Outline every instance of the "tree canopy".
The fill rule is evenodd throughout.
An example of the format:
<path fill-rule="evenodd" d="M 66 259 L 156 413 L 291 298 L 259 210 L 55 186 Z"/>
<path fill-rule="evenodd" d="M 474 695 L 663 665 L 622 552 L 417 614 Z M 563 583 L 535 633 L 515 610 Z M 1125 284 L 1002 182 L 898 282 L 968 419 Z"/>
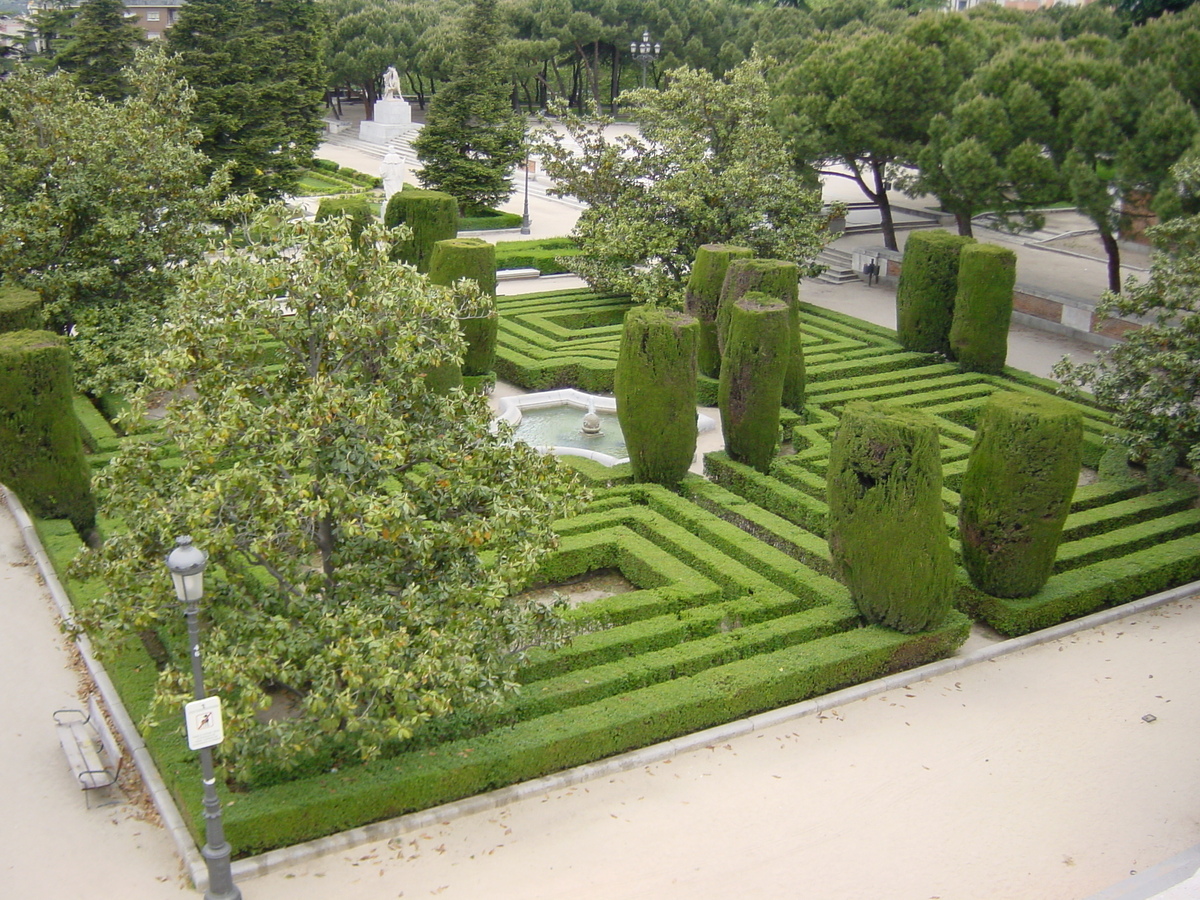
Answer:
<path fill-rule="evenodd" d="M 1100 313 L 1144 317 L 1149 321 L 1138 330 L 1128 333 L 1122 343 L 1101 352 L 1096 363 L 1076 365 L 1065 359 L 1055 367 L 1055 374 L 1067 384 L 1090 389 L 1101 403 L 1113 410 L 1114 423 L 1128 432 L 1120 438 L 1138 458 L 1145 459 L 1157 452 L 1166 452 L 1172 462 L 1186 461 L 1193 469 L 1200 467 L 1200 215 L 1192 214 L 1170 220 L 1148 230 L 1155 246 L 1149 277 L 1143 283 L 1129 282 L 1123 295 L 1107 294 Z M 1200 154 L 1192 153 L 1173 168 L 1178 186 L 1194 201 L 1200 198 Z"/>
<path fill-rule="evenodd" d="M 423 166 L 417 177 L 425 188 L 446 192 L 456 197 L 467 212 L 493 207 L 507 199 L 512 194 L 511 171 L 525 154 L 525 119 L 513 110 L 505 68 L 498 51 L 502 33 L 495 0 L 474 0 L 464 22 L 457 68 L 450 81 L 433 100 L 425 124 L 413 145 Z"/>
<path fill-rule="evenodd" d="M 0 270 L 42 295 L 50 327 L 70 336 L 78 384 L 98 394 L 138 375 L 146 338 L 184 266 L 202 256 L 212 202 L 224 187 L 221 175 L 212 180 L 203 174 L 209 162 L 195 149 L 199 137 L 187 120 L 193 97 L 164 54 L 148 49 L 139 52 L 136 64 L 124 73 L 132 93 L 118 104 L 84 93 L 64 71 L 48 75 L 23 67 L 0 85 Z"/>
<path fill-rule="evenodd" d="M 181 8 L 177 21 L 165 34 L 169 50 L 180 55 L 179 70 L 196 94 L 191 121 L 202 133 L 201 148 L 216 169 L 229 165 L 232 190 L 272 198 L 290 190 L 318 144 L 322 125 L 321 112 L 326 81 L 323 51 L 324 16 L 314 0 L 191 0 Z"/>
<path fill-rule="evenodd" d="M 125 18 L 125 6 L 122 0 L 83 0 L 67 33 L 68 43 L 60 49 L 54 60 L 55 65 L 74 74 L 77 84 L 92 93 L 113 101 L 123 99 L 130 91 L 123 70 L 133 63 L 135 49 L 145 41 L 141 27 Z"/>
<path fill-rule="evenodd" d="M 491 408 L 481 393 L 438 392 L 426 384 L 428 372 L 463 353 L 451 293 L 391 258 L 392 231 L 370 224 L 355 241 L 348 219 L 290 220 L 282 208 L 270 208 L 246 228 L 244 250 L 228 244 L 213 264 L 192 269 L 165 331 L 166 344 L 130 414 L 139 418 L 157 392 L 169 392 L 160 432 L 124 448 L 97 479 L 105 514 L 122 522 L 81 565 L 102 576 L 109 589 L 86 614 L 89 626 L 109 641 L 153 627 L 178 638 L 180 614 L 165 579 L 161 555 L 181 533 L 211 554 L 204 664 L 210 688 L 224 700 L 227 738 L 222 748 L 237 778 L 248 782 L 395 752 L 429 719 L 500 696 L 524 648 L 555 635 L 553 609 L 513 595 L 553 543 L 552 521 L 575 510 L 580 492 L 557 460 L 493 432 Z M 185 657 L 164 671 L 159 686 L 161 709 L 174 711 L 189 689 Z M 289 715 L 269 716 L 269 691 L 290 701 Z"/>
<path fill-rule="evenodd" d="M 548 129 L 539 136 L 545 167 L 558 193 L 572 195 L 588 203 L 573 233 L 583 252 L 572 262 L 594 288 L 630 293 L 640 300 L 674 302 L 682 296 L 682 286 L 698 248 L 705 243 L 730 243 L 753 248 L 759 256 L 787 260 L 808 268 L 828 237 L 819 192 L 812 181 L 795 173 L 780 137 L 764 119 L 768 98 L 763 61 L 755 57 L 739 65 L 723 80 L 690 68 L 673 70 L 666 90 L 631 90 L 624 99 L 640 127 L 640 134 L 607 138 L 600 122 L 573 116 L 564 120 L 568 141 Z"/>

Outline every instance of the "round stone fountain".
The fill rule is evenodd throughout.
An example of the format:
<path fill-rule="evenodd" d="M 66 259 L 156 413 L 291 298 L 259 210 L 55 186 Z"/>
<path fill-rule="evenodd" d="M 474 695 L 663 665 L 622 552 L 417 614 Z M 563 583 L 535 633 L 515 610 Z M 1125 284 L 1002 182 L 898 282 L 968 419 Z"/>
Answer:
<path fill-rule="evenodd" d="M 544 452 L 585 457 L 609 466 L 629 461 L 616 412 L 615 398 L 587 394 L 574 389 L 561 389 L 500 398 L 497 418 L 512 425 L 515 431 L 514 438 L 529 443 Z M 697 426 L 700 433 L 715 429 L 716 423 L 710 416 L 698 414 Z"/>

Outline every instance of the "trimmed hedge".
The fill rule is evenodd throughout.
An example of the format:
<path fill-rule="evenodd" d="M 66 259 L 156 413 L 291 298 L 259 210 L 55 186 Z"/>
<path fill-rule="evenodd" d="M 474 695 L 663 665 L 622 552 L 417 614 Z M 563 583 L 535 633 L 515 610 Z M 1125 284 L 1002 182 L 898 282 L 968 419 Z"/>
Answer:
<path fill-rule="evenodd" d="M 799 413 L 804 409 L 806 377 L 803 343 L 800 328 L 800 312 L 798 296 L 799 269 L 797 265 L 786 261 L 734 258 L 729 262 L 717 309 L 717 331 L 718 347 L 723 359 L 732 306 L 745 294 L 752 291 L 759 291 L 784 302 L 788 306 L 789 358 L 782 395 L 782 405 Z"/>
<path fill-rule="evenodd" d="M 1016 274 L 1016 256 L 1012 250 L 992 244 L 967 244 L 960 253 L 958 285 L 950 334 L 951 353 L 963 372 L 1003 373 L 1007 354 L 1007 341 L 1012 311 L 1012 297 Z"/>
<path fill-rule="evenodd" d="M 352 239 L 357 243 L 364 228 L 374 220 L 373 205 L 365 196 L 358 195 L 354 196 L 328 197 L 320 201 L 315 217 L 318 222 L 342 216 L 348 216 L 351 222 L 350 231 Z"/>
<path fill-rule="evenodd" d="M 385 210 L 384 223 L 389 229 L 405 223 L 412 231 L 412 238 L 397 242 L 394 250 L 395 258 L 414 266 L 420 272 L 428 272 L 434 247 L 438 241 L 455 238 L 459 229 L 458 201 L 448 193 L 406 187 L 392 195 Z"/>
<path fill-rule="evenodd" d="M 759 292 L 750 292 L 739 297 L 728 309 L 728 324 L 724 343 L 718 399 L 726 451 L 732 459 L 749 465 L 762 472 L 768 471 L 779 443 L 781 398 L 788 369 L 790 345 L 790 309 L 787 302 Z"/>
<path fill-rule="evenodd" d="M 71 357 L 64 340 L 50 332 L 32 330 L 0 332 L 0 481 L 15 492 L 33 515 L 45 518 L 67 518 L 80 533 L 86 533 L 94 526 L 96 509 L 90 483 L 90 469 L 85 457 L 79 424 L 74 415 Z"/>
<path fill-rule="evenodd" d="M 496 292 L 495 246 L 479 238 L 455 238 L 435 242 L 429 260 L 429 278 L 432 284 L 448 286 L 464 278 L 473 279 L 484 292 L 494 297 Z"/>
<path fill-rule="evenodd" d="M 687 472 L 695 455 L 697 439 L 696 404 L 697 348 L 700 326 L 694 317 L 660 307 L 643 306 L 631 309 L 626 314 L 614 382 L 617 411 L 635 481 L 657 483 L 670 486 L 678 484 Z"/>
<path fill-rule="evenodd" d="M 973 243 L 975 239 L 940 230 L 920 230 L 910 233 L 906 242 L 901 273 L 896 290 L 898 340 L 905 349 L 916 352 L 950 354 L 950 333 L 958 287 L 959 259 L 963 246 Z"/>
<path fill-rule="evenodd" d="M 41 297 L 35 292 L 10 284 L 0 284 L 0 332 L 39 330 L 44 327 Z"/>
<path fill-rule="evenodd" d="M 474 216 L 466 216 L 459 219 L 458 224 L 458 231 L 484 231 L 517 228 L 523 223 L 522 215 L 494 210 L 489 210 Z"/>
<path fill-rule="evenodd" d="M 463 377 L 477 377 L 486 375 L 492 371 L 495 361 L 499 321 L 499 314 L 493 309 L 489 314 L 480 316 L 458 317 L 457 322 L 466 344 L 462 366 Z"/>
<path fill-rule="evenodd" d="M 723 244 L 706 244 L 699 247 L 685 289 L 685 309 L 699 321 L 700 334 L 698 350 L 698 367 L 700 372 L 706 376 L 714 379 L 719 377 L 721 358 L 717 337 L 716 318 L 728 265 L 733 259 L 753 257 L 753 250 L 749 248 Z"/>
<path fill-rule="evenodd" d="M 954 595 L 954 572 L 941 503 L 942 480 L 936 423 L 929 417 L 916 411 L 867 403 L 854 403 L 845 409 L 829 455 L 830 548 L 835 569 L 850 588 L 855 603 L 868 621 L 912 634 L 937 626 L 946 618 Z"/>
<path fill-rule="evenodd" d="M 977 423 L 976 433 L 961 490 L 959 529 L 964 565 L 976 587 L 999 597 L 1028 597 L 1038 592 L 1051 575 L 1063 526 L 1068 515 L 1081 464 L 1082 416 L 1068 405 L 1050 397 L 1001 392 L 991 395 Z"/>

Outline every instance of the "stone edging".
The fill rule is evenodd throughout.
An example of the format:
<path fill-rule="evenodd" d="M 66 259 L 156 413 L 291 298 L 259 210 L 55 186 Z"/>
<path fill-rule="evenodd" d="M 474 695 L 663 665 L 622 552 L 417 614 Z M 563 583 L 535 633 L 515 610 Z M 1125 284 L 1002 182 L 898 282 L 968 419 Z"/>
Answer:
<path fill-rule="evenodd" d="M 808 700 L 518 784 L 234 862 L 232 868 L 235 879 L 245 879 L 361 846 L 606 776 L 636 769 L 764 729 L 1059 639 L 1170 603 L 1200 594 L 1199 581 L 1045 629 Z M 135 726 L 101 664 L 92 656 L 90 640 L 83 634 L 77 640 L 81 654 L 104 699 L 124 741 L 198 891 L 207 890 L 207 867 Z M 0 484 L 0 490 L 20 528 L 26 544 L 64 621 L 71 621 L 72 608 L 27 513 L 15 495 Z"/>

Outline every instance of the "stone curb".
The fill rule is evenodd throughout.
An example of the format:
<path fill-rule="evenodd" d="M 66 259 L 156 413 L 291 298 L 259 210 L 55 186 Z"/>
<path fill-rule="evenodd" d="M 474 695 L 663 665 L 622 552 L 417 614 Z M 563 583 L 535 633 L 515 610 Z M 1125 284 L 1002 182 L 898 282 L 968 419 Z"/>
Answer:
<path fill-rule="evenodd" d="M 234 862 L 231 869 L 236 880 L 262 876 L 282 867 L 294 865 L 397 836 L 610 775 L 630 771 L 755 732 L 1046 643 L 1200 594 L 1200 580 L 1052 627 L 801 702 L 525 782 Z M 76 641 L 158 810 L 179 851 L 198 891 L 207 890 L 207 869 L 193 839 L 103 667 L 91 655 L 89 640 L 83 635 Z M 71 622 L 72 607 L 41 544 L 32 523 L 16 495 L 0 487 L 63 619 Z"/>
<path fill-rule="evenodd" d="M 198 891 L 206 891 L 208 884 L 207 867 L 133 720 L 124 706 L 116 689 L 103 666 L 93 655 L 91 642 L 86 635 L 81 634 L 74 640 L 89 673 L 95 682 L 126 749 L 132 758 L 144 785 L 180 855 L 190 878 Z M 0 484 L 0 491 L 23 536 L 27 551 L 35 561 L 44 583 L 63 622 L 68 625 L 73 624 L 73 607 L 41 543 L 31 518 L 14 492 Z"/>

